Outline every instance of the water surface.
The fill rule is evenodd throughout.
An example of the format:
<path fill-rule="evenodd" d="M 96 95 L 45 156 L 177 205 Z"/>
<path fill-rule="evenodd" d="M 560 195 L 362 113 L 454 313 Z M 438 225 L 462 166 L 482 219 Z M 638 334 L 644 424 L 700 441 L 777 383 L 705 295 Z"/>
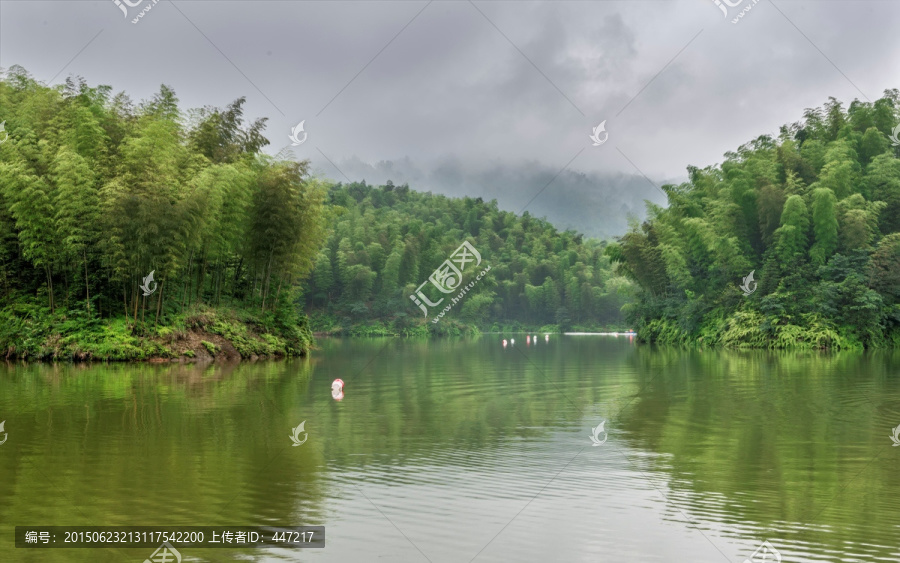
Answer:
<path fill-rule="evenodd" d="M 0 365 L 0 420 L 6 420 L 7 443 L 0 445 L 0 561 L 143 562 L 152 549 L 13 549 L 12 530 L 17 525 L 325 525 L 325 550 L 181 549 L 184 561 L 459 562 L 742 562 L 766 539 L 787 561 L 846 562 L 900 561 L 900 447 L 892 447 L 891 429 L 900 424 L 900 354 L 686 351 L 637 346 L 628 337 L 568 335 L 526 345 L 524 333 L 504 349 L 497 334 L 471 340 L 323 339 L 310 359 L 203 366 L 117 365 Z M 292 448 L 291 429 L 306 420 L 307 443 Z M 606 443 L 593 447 L 590 431 L 605 419 Z M 334 401 L 329 384 L 338 376 L 346 382 L 344 399 Z"/>

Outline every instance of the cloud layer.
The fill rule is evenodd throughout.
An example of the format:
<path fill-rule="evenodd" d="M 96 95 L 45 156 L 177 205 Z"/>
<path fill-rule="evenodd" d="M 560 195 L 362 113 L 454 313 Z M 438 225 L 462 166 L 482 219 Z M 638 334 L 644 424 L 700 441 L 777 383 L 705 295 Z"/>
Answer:
<path fill-rule="evenodd" d="M 0 3 L 0 66 L 23 65 L 39 79 L 59 83 L 72 73 L 146 99 L 163 83 L 173 86 L 185 106 L 222 105 L 246 94 L 248 118 L 268 116 L 272 154 L 290 143 L 286 135 L 302 119 L 310 140 L 293 150 L 331 178 L 387 180 L 387 163 L 393 163 L 397 182 L 408 181 L 413 188 L 498 199 L 502 207 L 516 212 L 556 174 L 560 175 L 527 209 L 594 234 L 620 234 L 625 213 L 641 213 L 642 199 L 665 200 L 655 187 L 668 178 L 684 178 L 686 165 L 706 166 L 721 161 L 723 153 L 797 118 L 832 95 L 843 100 L 878 98 L 884 89 L 900 86 L 898 72 L 900 3 L 869 1 L 762 0 L 736 25 L 727 20 L 711 0 L 646 1 L 642 2 L 206 2 L 160 2 L 135 26 L 111 1 Z M 605 119 L 610 141 L 593 148 L 587 135 Z"/>

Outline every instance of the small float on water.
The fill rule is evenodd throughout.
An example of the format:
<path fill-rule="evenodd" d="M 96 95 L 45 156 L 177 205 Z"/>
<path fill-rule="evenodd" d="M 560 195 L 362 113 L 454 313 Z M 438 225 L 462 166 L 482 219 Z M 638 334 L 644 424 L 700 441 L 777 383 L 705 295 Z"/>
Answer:
<path fill-rule="evenodd" d="M 332 388 L 332 397 L 336 400 L 341 400 L 344 396 L 343 390 L 344 384 L 343 380 L 338 378 L 333 381 L 331 386 Z"/>
<path fill-rule="evenodd" d="M 508 343 L 506 339 L 503 339 L 502 342 L 503 347 L 506 347 Z"/>

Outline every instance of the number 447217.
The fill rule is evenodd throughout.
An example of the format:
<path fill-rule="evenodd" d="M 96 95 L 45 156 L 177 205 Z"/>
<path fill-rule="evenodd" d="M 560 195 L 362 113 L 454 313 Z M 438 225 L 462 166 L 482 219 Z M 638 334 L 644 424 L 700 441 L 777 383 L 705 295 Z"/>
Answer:
<path fill-rule="evenodd" d="M 307 543 L 312 541 L 313 537 L 313 531 L 307 532 L 275 532 L 271 541 L 277 542 L 294 543 Z"/>

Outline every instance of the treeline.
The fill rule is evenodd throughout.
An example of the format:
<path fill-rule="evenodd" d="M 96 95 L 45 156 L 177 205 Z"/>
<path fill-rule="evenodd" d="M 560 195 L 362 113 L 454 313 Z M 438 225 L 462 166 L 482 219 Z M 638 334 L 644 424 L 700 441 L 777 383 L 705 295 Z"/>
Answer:
<path fill-rule="evenodd" d="M 604 254 L 605 243 L 569 231 L 559 232 L 545 220 L 498 210 L 496 201 L 485 202 L 480 198 L 454 198 L 412 191 L 407 185 L 368 186 L 364 182 L 331 186 L 327 197 L 333 225 L 323 250 L 319 253 L 305 296 L 315 329 L 355 333 L 386 332 L 405 334 L 427 331 L 445 333 L 475 327 L 485 330 L 497 330 L 546 326 L 547 330 L 581 328 L 622 327 L 621 309 L 631 283 L 613 273 L 609 260 Z M 470 242 L 483 258 L 479 271 L 489 265 L 492 269 L 439 324 L 428 322 L 440 308 L 426 317 L 409 297 L 465 241 Z"/>
<path fill-rule="evenodd" d="M 113 94 L 110 86 L 89 87 L 82 79 L 69 79 L 63 86 L 49 87 L 34 81 L 22 67 L 13 67 L 0 80 L 0 118 L 8 135 L 0 146 L 0 303 L 7 325 L 36 314 L 31 307 L 36 302 L 52 315 L 64 310 L 87 319 L 124 317 L 133 328 L 148 323 L 160 323 L 198 303 L 247 307 L 263 313 L 289 307 L 296 296 L 295 283 L 310 270 L 325 234 L 324 187 L 308 177 L 306 163 L 277 161 L 259 154 L 268 142 L 262 134 L 266 119 L 244 124 L 241 97 L 225 108 L 208 107 L 183 113 L 173 90 L 165 85 L 150 100 L 135 105 L 124 93 Z M 152 270 L 156 289 L 149 297 L 140 287 Z"/>
<path fill-rule="evenodd" d="M 620 310 L 631 282 L 614 275 L 602 243 L 569 231 L 559 232 L 546 221 L 499 211 L 495 201 L 456 199 L 411 191 L 408 186 L 328 185 L 308 175 L 308 164 L 268 157 L 260 152 L 270 142 L 262 135 L 266 119 L 244 122 L 242 97 L 224 108 L 206 107 L 183 112 L 172 89 L 164 85 L 150 100 L 134 103 L 126 94 L 73 77 L 53 88 L 37 82 L 19 66 L 0 76 L 0 174 L 0 349 L 7 356 L 128 358 L 192 353 L 175 340 L 191 340 L 184 333 L 196 328 L 222 336 L 229 342 L 205 340 L 206 350 L 214 351 L 230 343 L 243 356 L 304 348 L 282 344 L 311 339 L 303 307 L 314 312 L 318 328 L 335 332 L 404 334 L 451 333 L 474 329 L 623 327 Z M 429 323 L 409 297 L 465 240 L 474 245 L 491 271 L 441 323 Z"/>
<path fill-rule="evenodd" d="M 651 206 L 649 217 L 608 248 L 608 254 L 639 287 L 637 301 L 627 307 L 629 317 L 643 340 L 676 343 L 696 342 L 734 346 L 775 347 L 875 347 L 900 345 L 900 161 L 894 128 L 897 124 L 900 93 L 891 89 L 873 103 L 854 100 L 846 110 L 834 97 L 821 108 L 807 109 L 801 121 L 782 127 L 778 136 L 763 135 L 727 155 L 720 167 L 689 168 L 690 182 L 664 186 L 670 205 L 665 209 Z M 739 287 L 752 270 L 757 284 L 748 283 L 749 297 Z"/>

